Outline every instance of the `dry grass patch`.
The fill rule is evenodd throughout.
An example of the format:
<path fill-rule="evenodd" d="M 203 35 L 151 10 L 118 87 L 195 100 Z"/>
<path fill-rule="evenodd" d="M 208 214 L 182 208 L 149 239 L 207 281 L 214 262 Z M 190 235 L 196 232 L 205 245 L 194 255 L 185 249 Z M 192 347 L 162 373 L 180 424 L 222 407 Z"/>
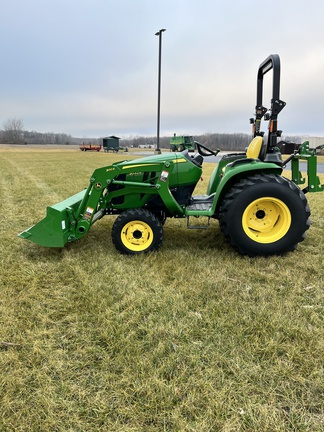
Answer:
<path fill-rule="evenodd" d="M 16 237 L 17 233 L 44 217 L 46 207 L 83 189 L 95 168 L 129 156 L 98 153 L 82 153 L 76 150 L 49 151 L 0 149 L 1 181 L 0 191 L 1 225 L 0 368 L 0 429 L 8 431 L 267 431 L 321 431 L 324 427 L 323 400 L 323 241 L 324 227 L 323 212 L 324 194 L 308 195 L 312 212 L 312 225 L 305 240 L 295 252 L 282 257 L 252 259 L 240 256 L 225 243 L 215 220 L 207 231 L 186 230 L 184 220 L 168 220 L 165 225 L 164 242 L 159 252 L 135 257 L 122 256 L 113 247 L 110 236 L 113 219 L 108 217 L 94 225 L 86 237 L 61 250 L 45 249 Z M 199 184 L 198 194 L 204 192 L 212 166 L 206 163 L 205 181 Z"/>

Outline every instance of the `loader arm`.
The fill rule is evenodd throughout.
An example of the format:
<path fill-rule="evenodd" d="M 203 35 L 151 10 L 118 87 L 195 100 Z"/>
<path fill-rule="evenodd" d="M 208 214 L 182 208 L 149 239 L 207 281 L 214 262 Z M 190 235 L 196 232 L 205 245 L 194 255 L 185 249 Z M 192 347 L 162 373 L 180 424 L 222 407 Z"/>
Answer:
<path fill-rule="evenodd" d="M 90 179 L 88 187 L 84 190 L 66 200 L 47 208 L 47 213 L 45 218 L 19 235 L 21 237 L 32 241 L 42 246 L 51 247 L 63 247 L 66 243 L 74 241 L 83 237 L 94 223 L 106 214 L 119 214 L 130 204 L 119 203 L 128 199 L 132 202 L 132 196 L 135 196 L 134 201 L 138 201 L 138 197 L 141 197 L 136 207 L 141 207 L 153 195 L 159 195 L 164 204 L 173 216 L 183 216 L 185 210 L 177 202 L 170 191 L 169 182 L 171 175 L 177 176 L 177 159 L 164 161 L 152 162 L 125 163 L 121 162 L 95 170 Z M 139 175 L 146 180 L 138 181 Z"/>
<path fill-rule="evenodd" d="M 174 169 L 175 165 L 172 161 L 167 161 L 169 162 L 140 164 L 106 167 L 97 169 L 93 174 L 90 180 L 90 183 L 75 215 L 77 221 L 73 236 L 77 239 L 83 237 L 88 231 L 93 223 L 106 214 L 117 213 L 121 206 L 114 203 L 114 198 L 123 197 L 130 195 L 142 196 L 142 201 L 139 200 L 137 207 L 142 207 L 146 200 L 152 195 L 159 194 L 165 205 L 173 215 L 182 215 L 184 211 L 175 200 L 169 188 L 169 176 Z M 119 180 L 120 176 L 129 177 L 136 174 L 139 168 L 142 174 L 154 172 L 157 173 L 153 182 L 143 181 Z M 109 191 L 109 186 L 123 186 L 125 188 Z"/>

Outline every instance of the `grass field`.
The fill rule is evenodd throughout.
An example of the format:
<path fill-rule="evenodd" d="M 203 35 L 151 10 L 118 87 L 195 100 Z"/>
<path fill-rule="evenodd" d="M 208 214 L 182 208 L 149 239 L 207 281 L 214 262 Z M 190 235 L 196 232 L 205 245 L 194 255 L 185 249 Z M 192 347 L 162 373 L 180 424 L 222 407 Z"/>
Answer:
<path fill-rule="evenodd" d="M 206 230 L 186 230 L 185 220 L 167 220 L 164 229 L 164 242 L 159 252 L 133 257 L 120 255 L 113 246 L 111 239 L 112 217 L 107 217 L 95 224 L 85 238 L 61 250 L 47 249 L 18 238 L 17 234 L 44 217 L 46 207 L 64 199 L 85 188 L 94 169 L 130 155 L 82 152 L 69 149 L 14 148 L 2 147 L 0 151 L 0 232 L 1 236 L 0 281 L 0 431 L 84 431 L 135 432 L 168 431 L 227 432 L 324 431 L 323 386 L 324 347 L 323 333 L 324 193 L 308 194 L 312 215 L 312 225 L 305 240 L 295 252 L 282 257 L 252 259 L 240 256 L 225 243 L 216 221 Z M 198 193 L 204 193 L 213 165 L 205 164 L 204 182 L 200 182 Z"/>

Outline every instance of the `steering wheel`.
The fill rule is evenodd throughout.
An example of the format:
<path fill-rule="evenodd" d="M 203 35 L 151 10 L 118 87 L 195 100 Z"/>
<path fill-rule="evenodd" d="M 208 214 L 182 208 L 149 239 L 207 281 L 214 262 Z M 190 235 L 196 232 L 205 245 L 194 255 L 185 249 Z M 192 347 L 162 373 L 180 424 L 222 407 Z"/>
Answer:
<path fill-rule="evenodd" d="M 216 149 L 216 151 L 213 150 L 195 141 L 196 147 L 197 145 L 197 150 L 200 155 L 204 157 L 211 156 L 216 156 L 220 151 L 220 149 Z"/>

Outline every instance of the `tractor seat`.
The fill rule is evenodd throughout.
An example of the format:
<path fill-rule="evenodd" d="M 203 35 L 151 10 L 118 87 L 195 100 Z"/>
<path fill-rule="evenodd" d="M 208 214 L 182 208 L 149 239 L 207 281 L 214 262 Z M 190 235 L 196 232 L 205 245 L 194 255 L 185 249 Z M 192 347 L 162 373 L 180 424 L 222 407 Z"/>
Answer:
<path fill-rule="evenodd" d="M 202 167 L 203 161 L 203 157 L 201 155 L 197 154 L 195 156 L 191 158 L 191 161 L 196 165 L 200 167 Z"/>
<path fill-rule="evenodd" d="M 262 161 L 264 160 L 266 153 L 266 146 L 265 146 L 263 138 L 260 136 L 255 136 L 250 143 L 246 152 L 246 155 L 248 159 L 258 159 Z"/>
<path fill-rule="evenodd" d="M 186 159 L 187 159 L 194 164 L 199 167 L 202 167 L 203 161 L 203 157 L 199 154 L 197 154 L 193 156 L 189 155 L 189 154 L 188 150 L 184 150 L 182 153 Z"/>

